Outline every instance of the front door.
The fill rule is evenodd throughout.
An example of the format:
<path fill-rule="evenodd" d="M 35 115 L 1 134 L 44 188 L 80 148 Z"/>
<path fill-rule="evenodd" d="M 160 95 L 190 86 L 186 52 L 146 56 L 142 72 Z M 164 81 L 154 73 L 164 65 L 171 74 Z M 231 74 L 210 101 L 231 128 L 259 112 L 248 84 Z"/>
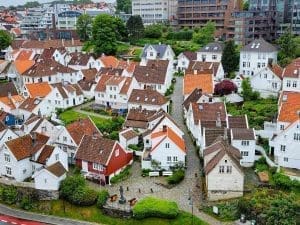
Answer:
<path fill-rule="evenodd" d="M 82 171 L 87 172 L 88 172 L 88 162 L 84 161 L 82 161 Z"/>

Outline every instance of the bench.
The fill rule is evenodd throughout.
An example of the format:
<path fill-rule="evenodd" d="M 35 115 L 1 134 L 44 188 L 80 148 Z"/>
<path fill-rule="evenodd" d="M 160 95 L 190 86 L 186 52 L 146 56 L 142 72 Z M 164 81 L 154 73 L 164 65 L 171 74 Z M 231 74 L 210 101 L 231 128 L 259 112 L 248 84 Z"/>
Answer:
<path fill-rule="evenodd" d="M 149 177 L 155 177 L 159 176 L 159 172 L 149 172 Z"/>
<path fill-rule="evenodd" d="M 116 201 L 118 197 L 117 194 L 113 194 L 115 195 L 110 196 L 110 200 L 111 202 L 115 202 Z"/>
<path fill-rule="evenodd" d="M 131 207 L 135 205 L 137 201 L 137 199 L 135 198 L 133 198 L 129 200 L 128 201 Z"/>
<path fill-rule="evenodd" d="M 171 171 L 163 171 L 162 175 L 165 176 L 172 176 L 173 174 L 173 172 Z"/>

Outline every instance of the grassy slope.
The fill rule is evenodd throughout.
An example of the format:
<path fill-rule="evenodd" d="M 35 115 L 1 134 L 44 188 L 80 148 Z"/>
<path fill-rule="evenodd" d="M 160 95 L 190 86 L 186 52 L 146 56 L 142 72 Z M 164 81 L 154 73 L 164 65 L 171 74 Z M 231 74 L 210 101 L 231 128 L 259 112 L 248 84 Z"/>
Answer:
<path fill-rule="evenodd" d="M 64 203 L 60 200 L 50 202 L 49 201 L 41 202 L 37 209 L 34 211 L 39 212 L 47 212 L 52 215 L 71 218 L 74 219 L 87 221 L 92 222 L 97 222 L 109 225 L 169 225 L 178 225 L 191 224 L 192 220 L 191 214 L 185 212 L 181 212 L 177 218 L 172 220 L 166 219 L 150 218 L 141 220 L 129 219 L 121 219 L 109 217 L 103 214 L 96 206 L 86 207 L 80 207 L 72 205 L 66 202 Z M 202 221 L 198 218 L 194 217 L 194 225 L 206 225 L 208 224 Z M 63 205 L 64 205 L 65 203 L 65 211 Z"/>

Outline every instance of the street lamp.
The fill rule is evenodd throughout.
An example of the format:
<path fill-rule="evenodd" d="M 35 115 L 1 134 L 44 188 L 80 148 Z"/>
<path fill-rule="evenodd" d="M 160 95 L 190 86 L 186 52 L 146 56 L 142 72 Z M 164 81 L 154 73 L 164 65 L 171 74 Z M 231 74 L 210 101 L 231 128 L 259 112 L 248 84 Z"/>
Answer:
<path fill-rule="evenodd" d="M 189 205 L 191 205 L 192 213 L 192 225 L 194 225 L 193 214 L 193 201 L 191 191 L 189 188 L 189 195 L 188 199 L 189 201 Z"/>

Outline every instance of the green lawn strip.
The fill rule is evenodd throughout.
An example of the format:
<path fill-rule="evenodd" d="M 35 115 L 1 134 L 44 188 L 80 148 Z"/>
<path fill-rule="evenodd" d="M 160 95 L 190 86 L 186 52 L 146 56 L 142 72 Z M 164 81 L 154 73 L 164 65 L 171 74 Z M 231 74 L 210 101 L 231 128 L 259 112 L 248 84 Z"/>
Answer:
<path fill-rule="evenodd" d="M 84 207 L 75 206 L 61 200 L 57 200 L 53 201 L 43 201 L 39 203 L 37 207 L 32 211 L 45 214 L 73 219 L 99 223 L 109 225 L 170 225 L 178 225 L 191 224 L 192 220 L 191 214 L 186 212 L 180 212 L 176 219 L 171 219 L 149 218 L 140 220 L 132 219 L 123 219 L 110 217 L 102 213 L 96 206 Z M 200 219 L 194 216 L 193 220 L 195 225 L 208 225 Z"/>

